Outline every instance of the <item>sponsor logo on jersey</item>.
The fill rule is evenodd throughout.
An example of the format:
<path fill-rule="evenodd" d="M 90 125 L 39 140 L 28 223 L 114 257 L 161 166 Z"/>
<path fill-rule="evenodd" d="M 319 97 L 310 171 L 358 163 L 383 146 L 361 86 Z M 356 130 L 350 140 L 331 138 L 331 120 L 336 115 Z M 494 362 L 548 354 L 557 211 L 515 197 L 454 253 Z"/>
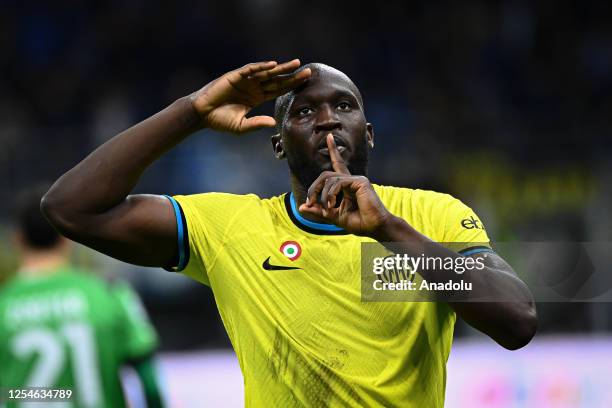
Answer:
<path fill-rule="evenodd" d="M 480 229 L 484 230 L 484 227 L 480 221 L 472 216 L 469 216 L 471 217 L 462 220 L 461 223 L 462 227 L 466 229 Z"/>

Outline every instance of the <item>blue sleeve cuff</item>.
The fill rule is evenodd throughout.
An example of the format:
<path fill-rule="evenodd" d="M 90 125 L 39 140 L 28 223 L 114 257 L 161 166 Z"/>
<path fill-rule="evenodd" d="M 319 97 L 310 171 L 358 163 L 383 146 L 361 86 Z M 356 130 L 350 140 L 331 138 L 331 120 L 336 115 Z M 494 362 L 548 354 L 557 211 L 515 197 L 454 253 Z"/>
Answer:
<path fill-rule="evenodd" d="M 169 270 L 177 272 L 184 270 L 188 262 L 189 254 L 187 227 L 182 209 L 177 201 L 172 196 L 164 195 L 171 203 L 173 207 L 176 219 L 177 227 L 177 232 L 178 262 L 177 266 L 170 269 Z"/>
<path fill-rule="evenodd" d="M 468 256 L 473 255 L 478 253 L 487 252 L 493 253 L 494 252 L 491 248 L 484 246 L 477 246 L 475 247 L 470 247 L 465 249 L 461 251 L 459 251 L 459 254 L 463 256 Z"/>

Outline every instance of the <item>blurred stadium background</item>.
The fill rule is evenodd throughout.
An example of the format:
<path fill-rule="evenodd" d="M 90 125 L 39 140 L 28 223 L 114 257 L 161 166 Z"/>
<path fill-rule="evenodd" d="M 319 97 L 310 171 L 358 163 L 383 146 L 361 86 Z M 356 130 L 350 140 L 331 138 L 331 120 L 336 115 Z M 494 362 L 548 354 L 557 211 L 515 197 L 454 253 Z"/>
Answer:
<path fill-rule="evenodd" d="M 490 238 L 496 241 L 610 241 L 612 237 L 612 14 L 605 1 L 550 1 L 384 2 L 307 2 L 272 0 L 180 1 L 160 3 L 140 0 L 95 2 L 2 0 L 0 18 L 0 281 L 10 277 L 16 266 L 10 243 L 10 204 L 15 192 L 41 181 L 53 181 L 105 140 L 228 70 L 255 60 L 300 58 L 303 62 L 322 61 L 349 74 L 363 92 L 367 118 L 374 124 L 377 144 L 371 159 L 370 178 L 377 183 L 424 188 L 451 193 L 473 207 L 486 223 Z M 608 303 L 539 304 L 541 327 L 534 342 L 519 352 L 507 352 L 460 323 L 449 366 L 447 401 L 448 407 L 612 407 L 612 305 Z M 229 406 L 242 404 L 240 375 L 209 289 L 183 277 L 160 270 L 131 267 L 81 248 L 75 254 L 75 262 L 103 274 L 128 278 L 141 294 L 162 339 L 162 366 L 171 406 Z M 138 192 L 183 194 L 207 191 L 252 192 L 266 196 L 288 191 L 286 163 L 274 161 L 266 132 L 237 137 L 204 131 L 190 138 L 154 165 L 139 184 Z M 261 111 L 272 111 L 271 103 Z"/>

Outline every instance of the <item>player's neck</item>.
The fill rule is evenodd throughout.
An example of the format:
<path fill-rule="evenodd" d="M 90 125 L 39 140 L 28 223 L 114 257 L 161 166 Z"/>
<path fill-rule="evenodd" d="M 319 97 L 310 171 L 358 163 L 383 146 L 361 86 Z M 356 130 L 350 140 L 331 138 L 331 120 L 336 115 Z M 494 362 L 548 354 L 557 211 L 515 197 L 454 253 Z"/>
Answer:
<path fill-rule="evenodd" d="M 63 266 L 67 264 L 67 256 L 63 253 L 58 253 L 58 251 L 25 251 L 22 255 L 22 260 L 19 274 L 25 276 L 43 276 L 54 272 Z"/>

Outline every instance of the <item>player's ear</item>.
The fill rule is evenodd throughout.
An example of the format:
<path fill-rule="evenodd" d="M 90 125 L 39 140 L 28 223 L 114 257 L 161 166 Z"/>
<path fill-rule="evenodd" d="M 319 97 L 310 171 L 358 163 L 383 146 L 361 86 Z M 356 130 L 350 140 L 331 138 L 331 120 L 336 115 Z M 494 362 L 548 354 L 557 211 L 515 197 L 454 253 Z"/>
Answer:
<path fill-rule="evenodd" d="M 370 123 L 366 123 L 366 132 L 367 142 L 370 149 L 373 149 L 374 147 L 374 134 L 373 125 Z"/>
<path fill-rule="evenodd" d="M 280 160 L 284 159 L 285 157 L 285 152 L 283 146 L 282 138 L 280 134 L 280 133 L 271 136 L 271 141 L 274 153 L 276 158 Z"/>

